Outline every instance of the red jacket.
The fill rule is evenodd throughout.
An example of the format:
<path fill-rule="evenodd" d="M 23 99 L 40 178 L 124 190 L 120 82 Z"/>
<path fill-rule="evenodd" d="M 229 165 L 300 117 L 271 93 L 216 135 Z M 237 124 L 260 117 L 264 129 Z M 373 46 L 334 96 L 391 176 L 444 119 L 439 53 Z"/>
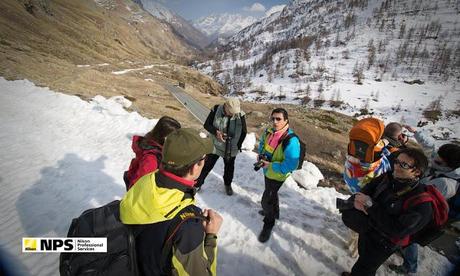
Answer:
<path fill-rule="evenodd" d="M 133 136 L 132 145 L 132 149 L 136 155 L 132 160 L 130 164 L 129 169 L 126 173 L 129 184 L 128 189 L 132 187 L 137 180 L 143 176 L 156 170 L 157 170 L 161 161 L 162 153 L 162 146 L 156 142 L 152 142 L 149 147 L 144 149 L 139 146 L 139 140 L 144 137 L 138 136 Z"/>

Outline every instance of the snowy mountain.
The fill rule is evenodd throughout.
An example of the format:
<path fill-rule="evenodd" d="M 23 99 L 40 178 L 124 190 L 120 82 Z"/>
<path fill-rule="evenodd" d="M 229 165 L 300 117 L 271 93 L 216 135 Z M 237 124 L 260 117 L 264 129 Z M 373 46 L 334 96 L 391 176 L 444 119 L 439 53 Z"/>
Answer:
<path fill-rule="evenodd" d="M 204 34 L 183 18 L 170 10 L 161 4 L 161 2 L 154 0 L 137 0 L 143 3 L 142 4 L 143 8 L 155 17 L 168 23 L 172 26 L 176 33 L 178 35 L 185 39 L 190 44 L 198 48 L 204 48 L 210 41 Z"/>
<path fill-rule="evenodd" d="M 225 14 L 212 15 L 205 17 L 200 18 L 194 21 L 193 25 L 207 35 L 211 40 L 220 39 L 225 39 L 235 34 L 241 30 L 257 21 L 257 18 L 250 16 L 246 16 L 239 14 L 233 14 L 223 13 Z"/>
<path fill-rule="evenodd" d="M 59 254 L 22 253 L 20 249 L 22 237 L 65 237 L 72 218 L 79 216 L 84 210 L 101 206 L 115 199 L 120 199 L 125 192 L 123 173 L 128 167 L 132 157 L 131 139 L 134 134 L 146 134 L 158 121 L 145 118 L 136 113 L 125 111 L 131 102 L 120 96 L 109 98 L 98 96 L 88 101 L 36 86 L 27 80 L 11 81 L 0 78 L 0 143 L 1 147 L 0 164 L 0 210 L 0 247 L 3 264 L 13 268 L 14 275 L 59 275 Z M 341 271 L 349 270 L 355 261 L 345 247 L 350 233 L 343 224 L 335 205 L 335 197 L 346 198 L 332 188 L 316 187 L 323 175 L 314 164 L 305 161 L 303 167 L 286 180 L 279 192 L 281 217 L 277 222 L 271 239 L 265 244 L 258 243 L 257 236 L 263 224 L 261 216 L 257 213 L 260 208 L 260 199 L 264 188 L 262 171 L 255 172 L 252 165 L 256 160 L 257 154 L 251 151 L 256 141 L 253 133 L 248 135 L 244 143 L 246 150 L 239 154 L 235 164 L 235 177 L 232 185 L 236 194 L 229 198 L 225 193 L 222 179 L 223 163 L 220 159 L 207 179 L 200 193 L 196 195 L 197 205 L 203 208 L 212 208 L 221 214 L 224 220 L 218 240 L 217 270 L 219 275 L 340 275 Z M 445 276 L 453 265 L 443 256 L 428 247 L 419 247 L 419 275 Z M 388 268 L 388 264 L 400 262 L 400 258 L 394 256 L 378 270 L 377 275 L 397 275 Z M 298 183 L 307 189 L 300 189 Z"/>
<path fill-rule="evenodd" d="M 215 59 L 197 67 L 227 87 L 230 94 L 254 101 L 287 102 L 336 110 L 352 115 L 376 115 L 388 120 L 405 121 L 414 124 L 441 124 L 440 120 L 446 122 L 442 127 L 440 139 L 459 140 L 460 128 L 455 122 L 460 114 L 460 29 L 458 25 L 460 2 L 445 0 L 434 1 L 424 0 L 411 1 L 395 0 L 349 0 L 343 1 L 321 0 L 294 0 L 280 12 L 259 20 L 230 38 L 227 44 L 219 47 Z"/>

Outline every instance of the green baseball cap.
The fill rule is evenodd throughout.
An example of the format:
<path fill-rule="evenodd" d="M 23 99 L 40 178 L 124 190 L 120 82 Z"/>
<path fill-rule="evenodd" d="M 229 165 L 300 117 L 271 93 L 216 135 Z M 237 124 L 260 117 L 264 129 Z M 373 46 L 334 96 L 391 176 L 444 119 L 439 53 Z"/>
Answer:
<path fill-rule="evenodd" d="M 176 130 L 167 136 L 164 143 L 162 153 L 163 151 L 162 163 L 177 167 L 181 167 L 189 165 L 193 162 L 197 161 L 205 155 L 213 152 L 213 144 L 211 138 L 207 137 L 194 129 L 188 128 L 182 128 Z"/>

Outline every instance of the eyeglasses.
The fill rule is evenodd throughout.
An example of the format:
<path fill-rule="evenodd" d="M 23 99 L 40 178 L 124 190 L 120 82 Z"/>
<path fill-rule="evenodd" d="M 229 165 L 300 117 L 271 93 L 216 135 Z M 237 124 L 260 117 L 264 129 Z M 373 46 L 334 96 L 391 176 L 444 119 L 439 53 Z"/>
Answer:
<path fill-rule="evenodd" d="M 415 167 L 416 166 L 412 166 L 407 163 L 396 158 L 394 161 L 394 163 L 399 165 L 401 168 L 406 170 L 410 169 L 414 169 Z"/>
<path fill-rule="evenodd" d="M 276 121 L 274 120 L 279 121 L 283 120 L 283 118 L 277 117 L 271 117 L 270 120 L 272 121 Z"/>

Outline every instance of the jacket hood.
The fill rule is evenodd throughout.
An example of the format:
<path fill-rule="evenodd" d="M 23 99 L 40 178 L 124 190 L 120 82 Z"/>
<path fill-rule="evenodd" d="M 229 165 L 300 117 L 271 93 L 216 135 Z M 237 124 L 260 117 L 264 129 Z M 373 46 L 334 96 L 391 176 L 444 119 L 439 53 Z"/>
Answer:
<path fill-rule="evenodd" d="M 139 143 L 143 137 L 144 136 L 140 136 L 134 135 L 132 139 L 132 143 L 131 147 L 133 151 L 136 155 L 138 155 L 142 154 L 144 150 L 147 150 L 155 148 L 161 148 L 163 147 L 159 144 L 155 142 L 150 143 L 150 146 L 153 148 L 141 148 L 139 145 Z"/>
<path fill-rule="evenodd" d="M 143 136 L 139 136 L 135 135 L 132 139 L 132 143 L 131 147 L 133 151 L 136 155 L 142 153 L 142 149 L 139 147 L 138 143 L 142 137 Z"/>
<path fill-rule="evenodd" d="M 166 177 L 158 173 L 153 172 L 142 177 L 136 183 L 124 196 L 120 204 L 120 219 L 125 224 L 148 224 L 160 222 L 168 220 L 172 218 L 183 208 L 194 203 L 194 198 L 184 198 L 184 191 L 175 188 L 167 187 L 162 187 L 157 184 L 157 178 Z"/>
<path fill-rule="evenodd" d="M 448 171 L 436 170 L 435 173 L 436 176 L 440 176 L 442 175 L 446 177 L 458 180 L 460 180 L 460 167 L 454 170 Z"/>

